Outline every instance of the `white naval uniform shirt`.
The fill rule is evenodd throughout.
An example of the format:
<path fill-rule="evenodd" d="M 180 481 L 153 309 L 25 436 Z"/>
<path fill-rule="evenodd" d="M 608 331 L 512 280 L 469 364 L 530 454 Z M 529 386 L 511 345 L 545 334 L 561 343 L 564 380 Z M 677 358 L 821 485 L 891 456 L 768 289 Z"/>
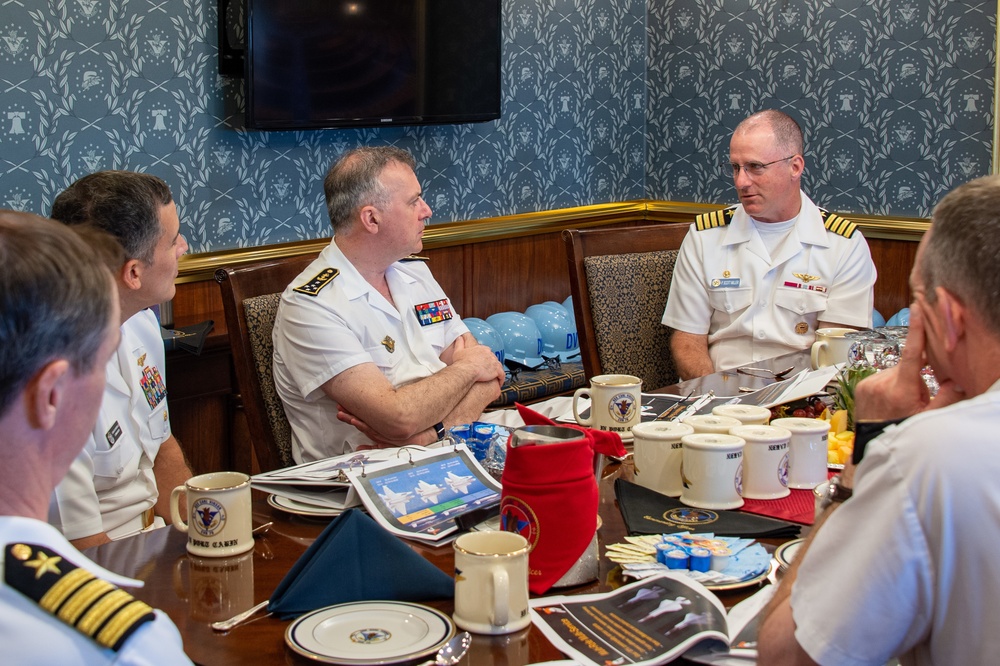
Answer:
<path fill-rule="evenodd" d="M 943 666 L 996 663 L 1000 642 L 995 615 L 1000 594 L 1000 576 L 996 575 L 996 545 L 1000 539 L 1000 452 L 995 433 L 1000 417 L 1000 380 L 982 394 L 942 408 L 925 411 L 889 427 L 869 444 L 854 477 L 854 495 L 833 512 L 818 531 L 800 566 L 790 597 L 797 641 L 813 660 L 828 666 L 880 666 L 896 655 L 903 666 Z"/>
<path fill-rule="evenodd" d="M 708 335 L 709 353 L 716 370 L 731 368 L 811 346 L 819 320 L 861 328 L 871 327 L 876 272 L 866 240 L 858 230 L 849 239 L 826 229 L 817 206 L 802 192 L 799 219 L 771 258 L 751 219 L 739 205 L 730 224 L 698 232 L 693 224 L 680 249 L 662 324 L 687 333 Z"/>
<path fill-rule="evenodd" d="M 182 640 L 175 625 L 162 611 L 155 610 L 156 618 L 140 626 L 126 641 L 117 653 L 102 647 L 89 637 L 52 615 L 26 596 L 3 582 L 4 557 L 0 554 L 0 644 L 2 651 L 1 661 L 6 664 L 55 664 L 66 666 L 106 664 L 135 665 L 182 665 L 191 663 L 183 651 Z M 0 552 L 5 552 L 7 544 L 24 543 L 46 546 L 73 564 L 88 571 L 97 577 L 122 587 L 137 587 L 143 583 L 113 573 L 94 563 L 84 556 L 50 525 L 25 517 L 1 516 L 0 521 Z"/>
<path fill-rule="evenodd" d="M 121 326 L 121 340 L 106 369 L 107 382 L 97 423 L 83 450 L 73 463 L 65 478 L 57 487 L 50 505 L 49 522 L 59 528 L 68 539 L 75 539 L 103 532 L 114 538 L 121 538 L 137 531 L 134 519 L 156 503 L 158 494 L 152 467 L 160 446 L 171 434 L 165 387 L 165 353 L 158 322 L 153 311 L 145 310 L 134 315 Z"/>
<path fill-rule="evenodd" d="M 364 363 L 375 363 L 395 388 L 432 375 L 445 367 L 439 355 L 468 330 L 423 261 L 396 262 L 387 270 L 386 277 L 395 307 L 367 282 L 339 250 L 334 238 L 321 254 L 283 291 L 273 331 L 275 383 L 291 427 L 293 457 L 300 463 L 352 451 L 371 441 L 355 428 L 337 419 L 337 404 L 324 393 L 321 385 L 345 370 Z M 339 275 L 311 296 L 296 290 L 330 267 L 339 270 Z M 439 311 L 451 317 L 421 326 L 416 307 L 439 302 Z"/>

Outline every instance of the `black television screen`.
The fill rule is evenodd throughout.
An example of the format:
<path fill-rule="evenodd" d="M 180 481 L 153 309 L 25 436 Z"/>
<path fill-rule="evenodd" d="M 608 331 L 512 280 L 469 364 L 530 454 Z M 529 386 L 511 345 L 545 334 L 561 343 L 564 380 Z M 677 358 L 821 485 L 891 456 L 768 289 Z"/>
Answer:
<path fill-rule="evenodd" d="M 500 118 L 500 0 L 247 0 L 246 65 L 246 125 L 251 128 L 272 130 L 487 121 Z"/>

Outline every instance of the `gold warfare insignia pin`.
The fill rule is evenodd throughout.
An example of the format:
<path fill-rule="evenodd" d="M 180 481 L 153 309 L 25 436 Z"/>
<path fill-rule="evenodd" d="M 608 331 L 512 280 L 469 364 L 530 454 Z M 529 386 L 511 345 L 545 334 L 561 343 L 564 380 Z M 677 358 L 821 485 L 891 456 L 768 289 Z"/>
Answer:
<path fill-rule="evenodd" d="M 722 276 L 724 277 L 722 278 L 727 278 L 731 277 L 731 272 L 728 270 L 724 270 Z"/>
<path fill-rule="evenodd" d="M 820 277 L 802 273 L 793 273 L 793 276 L 801 280 L 806 283 L 820 279 Z"/>
<path fill-rule="evenodd" d="M 395 346 L 395 341 L 387 334 L 384 339 L 380 342 L 390 354 L 394 352 Z"/>
<path fill-rule="evenodd" d="M 23 544 L 17 544 L 11 547 L 11 553 L 14 558 L 21 561 L 27 560 L 31 556 L 32 552 L 30 546 Z"/>
<path fill-rule="evenodd" d="M 142 354 L 141 356 L 137 358 L 137 364 L 140 368 L 144 366 L 147 355 L 148 354 Z"/>
<path fill-rule="evenodd" d="M 803 322 L 800 322 L 795 325 L 795 333 L 800 334 L 804 334 L 808 332 L 809 328 L 807 323 Z"/>

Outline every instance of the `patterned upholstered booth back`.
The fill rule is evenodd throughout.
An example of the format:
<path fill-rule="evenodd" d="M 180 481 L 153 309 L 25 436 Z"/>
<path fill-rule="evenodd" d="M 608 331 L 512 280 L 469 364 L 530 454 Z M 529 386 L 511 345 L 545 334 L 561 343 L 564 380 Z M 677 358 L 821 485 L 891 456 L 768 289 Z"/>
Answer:
<path fill-rule="evenodd" d="M 273 293 L 244 299 L 243 303 L 254 365 L 259 381 L 261 395 L 264 403 L 266 418 L 270 425 L 279 457 L 283 466 L 294 465 L 291 449 L 291 440 L 290 427 L 274 383 L 272 362 L 273 354 L 272 331 L 281 294 Z"/>
<path fill-rule="evenodd" d="M 597 350 L 603 373 L 630 373 L 643 379 L 643 390 L 650 390 L 676 383 L 678 379 L 669 348 L 670 329 L 662 325 L 661 321 L 677 256 L 677 250 L 662 250 L 652 252 L 590 256 L 584 258 Z"/>

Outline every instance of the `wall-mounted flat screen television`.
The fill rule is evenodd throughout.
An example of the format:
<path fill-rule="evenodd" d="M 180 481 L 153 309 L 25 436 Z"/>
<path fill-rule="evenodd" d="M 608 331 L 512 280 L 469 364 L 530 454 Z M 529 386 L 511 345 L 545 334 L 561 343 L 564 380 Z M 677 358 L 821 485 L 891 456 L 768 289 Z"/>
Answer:
<path fill-rule="evenodd" d="M 246 125 L 251 128 L 273 130 L 476 122 L 500 118 L 501 0 L 246 0 L 247 27 L 245 61 L 246 89 Z"/>

